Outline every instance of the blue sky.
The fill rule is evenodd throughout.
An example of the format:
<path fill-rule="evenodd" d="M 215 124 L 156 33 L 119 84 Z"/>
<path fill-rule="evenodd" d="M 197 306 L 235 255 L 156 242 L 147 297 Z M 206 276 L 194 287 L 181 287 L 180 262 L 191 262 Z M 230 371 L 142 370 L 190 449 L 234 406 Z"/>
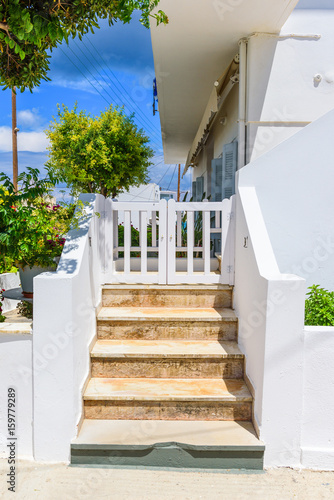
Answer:
<path fill-rule="evenodd" d="M 157 165 L 150 168 L 151 181 L 157 183 L 163 188 L 177 189 L 177 171 L 174 165 L 165 165 L 163 161 L 159 115 L 152 116 L 152 86 L 154 71 L 150 32 L 139 23 L 139 16 L 135 15 L 133 21 L 126 25 L 119 23 L 109 27 L 107 22 L 103 20 L 99 23 L 101 28 L 93 34 L 87 34 L 81 42 L 79 39 L 71 40 L 68 46 L 64 44 L 53 51 L 51 61 L 51 69 L 49 75 L 51 82 L 44 82 L 32 92 L 17 93 L 17 111 L 19 151 L 19 171 L 23 171 L 27 166 L 38 167 L 42 172 L 47 156 L 47 143 L 44 131 L 57 112 L 57 103 L 66 105 L 71 109 L 77 100 L 79 109 L 85 109 L 93 114 L 98 114 L 111 104 L 125 106 L 126 114 L 135 113 L 135 121 L 139 127 L 143 128 L 151 140 L 151 146 L 155 151 L 156 155 L 153 161 Z M 11 137 L 11 94 L 9 90 L 0 92 L 1 113 L 0 118 L 0 170 L 11 176 L 12 170 Z M 190 180 L 189 174 L 182 180 L 181 189 L 189 190 Z"/>

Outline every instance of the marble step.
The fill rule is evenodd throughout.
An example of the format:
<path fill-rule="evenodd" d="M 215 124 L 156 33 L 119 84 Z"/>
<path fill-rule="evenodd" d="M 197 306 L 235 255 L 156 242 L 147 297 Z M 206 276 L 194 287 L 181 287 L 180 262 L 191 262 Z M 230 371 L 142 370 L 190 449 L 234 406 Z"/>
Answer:
<path fill-rule="evenodd" d="M 93 377 L 116 378 L 134 377 L 153 378 L 221 378 L 230 379 L 243 377 L 244 357 L 235 342 L 167 340 L 98 340 L 91 351 L 91 368 Z"/>
<path fill-rule="evenodd" d="M 78 465 L 161 467 L 229 469 L 244 469 L 263 470 L 263 461 L 264 445 L 257 437 L 251 422 L 219 421 L 126 420 L 102 420 L 84 419 L 78 437 L 71 443 L 71 465 Z"/>
<path fill-rule="evenodd" d="M 231 307 L 232 303 L 232 292 L 233 288 L 227 285 L 123 285 L 119 285 L 104 285 L 102 293 L 102 306 L 107 307 L 158 307 L 215 308 L 222 308 Z"/>
<path fill-rule="evenodd" d="M 237 319 L 233 310 L 229 308 L 216 309 L 212 308 L 184 308 L 148 307 L 102 307 L 97 317 L 97 334 L 99 339 L 134 339 L 153 340 L 158 339 L 162 340 L 173 339 L 204 340 L 218 340 L 235 341 L 237 337 Z"/>
<path fill-rule="evenodd" d="M 136 378 L 92 378 L 89 382 L 84 395 L 84 409 L 85 418 L 106 419 L 125 419 L 134 420 L 138 419 L 195 420 L 236 420 L 247 421 L 251 420 L 252 397 L 243 380 L 201 379 L 158 379 Z"/>

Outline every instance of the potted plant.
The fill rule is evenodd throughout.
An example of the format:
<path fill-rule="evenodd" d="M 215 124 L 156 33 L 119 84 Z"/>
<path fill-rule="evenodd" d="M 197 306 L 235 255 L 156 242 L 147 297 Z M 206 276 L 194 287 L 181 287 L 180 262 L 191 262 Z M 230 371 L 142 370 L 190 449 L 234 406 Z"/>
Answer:
<path fill-rule="evenodd" d="M 62 205 L 53 203 L 49 193 L 54 186 L 53 180 L 49 175 L 43 180 L 39 180 L 39 170 L 28 168 L 26 172 L 20 175 L 18 179 L 20 189 L 16 191 L 9 177 L 4 174 L 0 174 L 0 179 L 4 188 L 0 190 L 0 253 L 5 255 L 11 259 L 19 270 L 23 294 L 27 297 L 32 297 L 33 289 L 33 279 L 36 275 L 49 270 L 55 270 L 56 266 L 55 259 L 60 256 L 65 242 L 65 236 L 69 228 L 74 211 L 74 205 Z"/>

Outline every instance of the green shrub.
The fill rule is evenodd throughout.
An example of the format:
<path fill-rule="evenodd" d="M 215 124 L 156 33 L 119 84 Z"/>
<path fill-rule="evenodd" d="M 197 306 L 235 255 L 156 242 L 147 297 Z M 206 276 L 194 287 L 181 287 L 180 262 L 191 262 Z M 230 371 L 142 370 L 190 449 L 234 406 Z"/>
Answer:
<path fill-rule="evenodd" d="M 140 232 L 135 228 L 131 224 L 131 247 L 140 247 Z M 124 247 L 124 225 L 119 223 L 118 228 L 118 247 Z M 150 247 L 152 246 L 152 226 L 148 224 L 147 229 L 147 246 Z M 130 257 L 140 257 L 140 252 L 130 252 Z M 124 255 L 124 252 L 119 252 L 118 257 L 123 259 Z M 158 253 L 149 252 L 151 257 L 154 256 L 158 257 Z M 158 238 L 159 230 L 159 226 L 157 226 L 157 240 Z"/>
<path fill-rule="evenodd" d="M 14 263 L 12 259 L 0 254 L 0 274 L 7 273 L 15 273 L 19 270 L 14 266 Z"/>
<path fill-rule="evenodd" d="M 305 325 L 312 326 L 334 326 L 334 293 L 319 287 L 321 285 L 313 285 L 308 289 L 311 290 L 307 293 L 307 297 L 305 304 Z"/>

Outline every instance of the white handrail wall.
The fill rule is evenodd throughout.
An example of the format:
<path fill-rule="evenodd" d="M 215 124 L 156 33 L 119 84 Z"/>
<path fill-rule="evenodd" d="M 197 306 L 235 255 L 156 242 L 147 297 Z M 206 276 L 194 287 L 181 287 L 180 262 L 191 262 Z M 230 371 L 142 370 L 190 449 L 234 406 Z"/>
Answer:
<path fill-rule="evenodd" d="M 96 333 L 96 310 L 101 300 L 101 286 L 104 267 L 105 251 L 104 230 L 106 201 L 102 195 L 80 195 L 81 201 L 85 204 L 84 215 L 80 222 L 79 229 L 72 229 L 67 236 L 65 245 L 56 273 L 43 273 L 34 279 L 33 363 L 34 371 L 34 456 L 36 460 L 47 461 L 68 461 L 70 451 L 69 444 L 76 435 L 82 412 L 82 392 L 89 374 L 89 347 Z"/>
<path fill-rule="evenodd" d="M 294 275 L 283 275 L 279 271 L 262 215 L 255 189 L 251 187 L 239 187 L 237 196 L 236 251 L 236 268 L 234 298 L 234 305 L 239 321 L 239 345 L 246 357 L 246 374 L 254 391 L 254 421 L 266 446 L 265 466 L 300 466 L 301 426 L 303 381 L 302 376 L 303 354 L 303 336 L 305 284 L 304 280 Z"/>

